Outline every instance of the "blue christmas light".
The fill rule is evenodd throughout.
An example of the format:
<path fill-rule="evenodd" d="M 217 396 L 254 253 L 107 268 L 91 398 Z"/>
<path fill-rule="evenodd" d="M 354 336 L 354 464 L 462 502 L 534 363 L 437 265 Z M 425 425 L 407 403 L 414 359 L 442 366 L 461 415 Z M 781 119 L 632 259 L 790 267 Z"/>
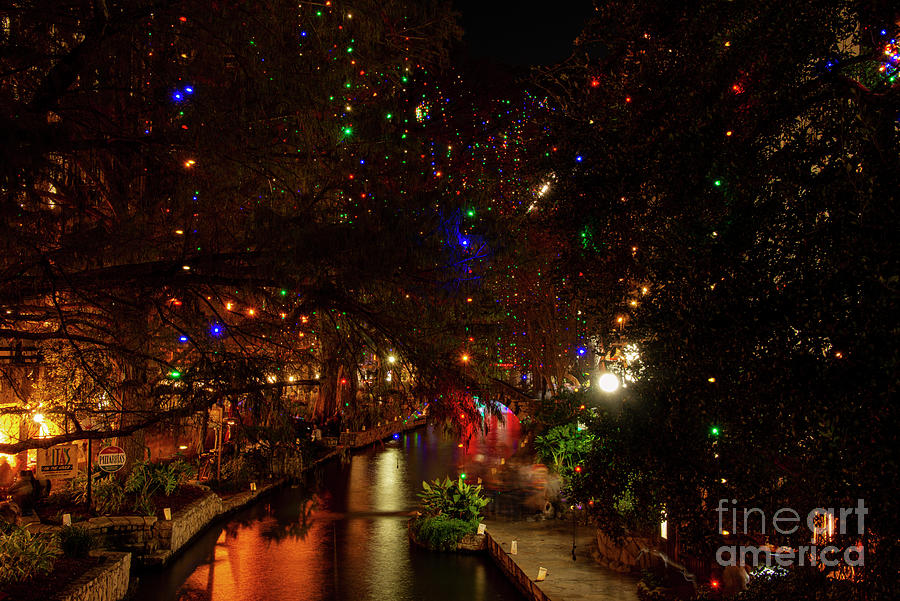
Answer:
<path fill-rule="evenodd" d="M 217 324 L 213 324 L 215 325 L 212 325 L 210 331 L 212 335 L 217 336 L 221 334 L 222 330 L 221 326 Z"/>
<path fill-rule="evenodd" d="M 576 155 L 575 159 L 577 163 L 578 162 L 582 162 L 583 160 L 583 156 L 581 155 Z"/>
<path fill-rule="evenodd" d="M 583 356 L 586 352 L 586 348 L 584 347 L 580 347 L 577 349 L 577 353 L 579 356 Z"/>
<path fill-rule="evenodd" d="M 183 100 L 183 96 L 181 92 L 177 91 L 173 93 L 173 99 L 177 102 L 181 102 L 179 101 Z"/>
<path fill-rule="evenodd" d="M 184 92 L 187 94 L 191 94 L 194 91 L 192 87 L 188 86 L 184 88 Z"/>
<path fill-rule="evenodd" d="M 183 335 L 179 337 L 179 342 L 183 343 L 187 343 L 189 340 L 188 336 L 184 335 Z"/>
<path fill-rule="evenodd" d="M 400 438 L 400 434 L 398 433 L 394 433 L 392 436 L 393 439 L 395 440 L 399 440 Z"/>

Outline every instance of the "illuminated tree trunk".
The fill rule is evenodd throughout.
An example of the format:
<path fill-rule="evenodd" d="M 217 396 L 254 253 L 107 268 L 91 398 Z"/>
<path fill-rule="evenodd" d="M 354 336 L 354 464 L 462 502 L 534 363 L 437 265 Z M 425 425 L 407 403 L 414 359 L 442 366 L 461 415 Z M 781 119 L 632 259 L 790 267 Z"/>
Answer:
<path fill-rule="evenodd" d="M 146 362 L 137 358 L 126 357 L 116 362 L 119 370 L 118 400 L 120 405 L 119 427 L 127 427 L 140 421 L 152 410 L 148 369 Z M 148 357 L 151 353 L 150 346 L 149 324 L 150 306 L 141 306 L 136 308 L 130 318 L 122 322 L 133 324 L 127 334 L 135 345 L 143 351 Z M 125 450 L 127 460 L 122 472 L 126 474 L 130 472 L 134 462 L 148 458 L 148 449 L 146 445 L 146 431 L 141 429 L 127 436 L 117 437 L 113 443 Z"/>
<path fill-rule="evenodd" d="M 328 333 L 322 332 L 319 338 L 322 349 L 322 365 L 318 395 L 314 404 L 312 414 L 315 419 L 326 420 L 337 414 L 343 407 L 355 405 L 358 382 L 357 366 L 353 364 L 353 357 L 340 338 L 336 333 Z"/>

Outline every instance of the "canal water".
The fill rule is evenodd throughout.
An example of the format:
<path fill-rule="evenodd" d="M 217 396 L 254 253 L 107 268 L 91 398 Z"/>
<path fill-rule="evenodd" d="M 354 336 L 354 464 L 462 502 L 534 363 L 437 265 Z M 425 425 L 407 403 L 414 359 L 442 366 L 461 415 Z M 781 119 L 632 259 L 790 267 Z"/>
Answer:
<path fill-rule="evenodd" d="M 504 424 L 492 419 L 490 431 L 461 447 L 457 438 L 445 436 L 431 428 L 423 428 L 353 454 L 349 462 L 331 461 L 320 467 L 305 485 L 281 489 L 201 534 L 166 570 L 142 576 L 135 599 L 139 601 L 301 601 L 338 600 L 445 601 L 520 600 L 520 595 L 486 556 L 431 553 L 411 546 L 407 536 L 407 520 L 416 507 L 422 481 L 465 474 L 471 484 L 481 480 L 492 500 L 491 511 L 507 514 L 531 512 L 543 503 L 546 475 L 530 467 L 530 461 L 516 458 L 521 438 L 517 418 L 508 413 Z"/>

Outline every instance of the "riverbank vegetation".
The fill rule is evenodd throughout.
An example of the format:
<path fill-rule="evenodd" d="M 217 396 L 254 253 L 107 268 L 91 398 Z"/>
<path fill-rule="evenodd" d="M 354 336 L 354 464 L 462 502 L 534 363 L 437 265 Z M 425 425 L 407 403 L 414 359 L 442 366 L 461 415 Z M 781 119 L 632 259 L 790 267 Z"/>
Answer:
<path fill-rule="evenodd" d="M 413 540 L 432 550 L 455 550 L 465 535 L 476 533 L 482 511 L 489 501 L 483 497 L 481 485 L 468 485 L 461 476 L 454 482 L 447 477 L 442 481 L 438 479 L 430 483 L 422 482 L 423 491 L 417 494 L 421 500 L 421 514 L 409 522 L 410 534 Z"/>

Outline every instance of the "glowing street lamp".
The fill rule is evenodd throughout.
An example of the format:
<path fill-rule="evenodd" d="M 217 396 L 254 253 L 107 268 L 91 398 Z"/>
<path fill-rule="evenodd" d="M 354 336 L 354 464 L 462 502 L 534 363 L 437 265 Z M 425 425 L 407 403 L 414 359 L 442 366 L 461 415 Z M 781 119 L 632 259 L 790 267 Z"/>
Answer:
<path fill-rule="evenodd" d="M 606 371 L 598 380 L 598 384 L 601 390 L 607 393 L 611 393 L 616 391 L 619 388 L 620 384 L 618 377 L 614 374 Z"/>

